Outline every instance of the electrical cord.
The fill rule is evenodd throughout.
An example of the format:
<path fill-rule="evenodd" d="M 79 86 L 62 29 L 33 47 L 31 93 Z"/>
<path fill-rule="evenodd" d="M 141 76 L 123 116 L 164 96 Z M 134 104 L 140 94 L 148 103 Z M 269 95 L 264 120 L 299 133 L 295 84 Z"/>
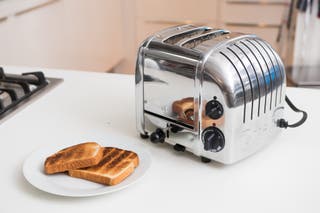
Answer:
<path fill-rule="evenodd" d="M 281 128 L 289 128 L 287 127 L 293 128 L 297 127 L 303 124 L 306 120 L 308 116 L 306 112 L 297 108 L 290 100 L 287 96 L 285 96 L 285 100 L 288 105 L 294 112 L 301 113 L 303 114 L 302 118 L 297 122 L 292 124 L 288 124 L 288 123 L 289 122 L 284 119 L 279 119 L 277 122 L 277 126 Z"/>

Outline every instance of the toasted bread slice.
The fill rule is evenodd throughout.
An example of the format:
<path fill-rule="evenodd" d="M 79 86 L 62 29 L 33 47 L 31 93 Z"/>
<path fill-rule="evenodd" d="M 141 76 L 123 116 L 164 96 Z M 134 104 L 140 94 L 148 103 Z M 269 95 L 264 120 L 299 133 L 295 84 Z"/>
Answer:
<path fill-rule="evenodd" d="M 124 150 L 116 148 L 109 147 L 105 147 L 103 151 L 103 157 L 99 164 L 94 166 L 82 169 L 69 170 L 68 174 L 73 177 L 81 178 L 95 182 L 107 185 L 115 185 L 119 183 L 131 174 L 138 165 L 139 163 L 139 159 L 137 154 L 131 151 Z"/>
<path fill-rule="evenodd" d="M 103 148 L 98 144 L 94 142 L 86 142 L 63 149 L 52 155 L 47 158 L 44 164 L 45 173 L 50 174 L 67 171 L 69 170 L 88 167 L 98 164 L 102 158 L 103 154 Z"/>

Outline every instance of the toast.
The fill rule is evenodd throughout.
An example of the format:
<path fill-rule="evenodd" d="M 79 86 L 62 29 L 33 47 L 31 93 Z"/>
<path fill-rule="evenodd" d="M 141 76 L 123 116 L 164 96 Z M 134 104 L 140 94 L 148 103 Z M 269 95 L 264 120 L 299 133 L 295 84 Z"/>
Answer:
<path fill-rule="evenodd" d="M 194 100 L 192 97 L 189 97 L 173 102 L 172 107 L 172 111 L 178 115 L 178 119 L 188 124 L 193 125 L 194 121 L 193 122 L 194 106 Z"/>
<path fill-rule="evenodd" d="M 110 147 L 105 147 L 103 150 L 103 156 L 101 161 L 97 165 L 86 168 L 80 169 L 69 170 L 68 174 L 73 177 L 84 179 L 98 183 L 109 185 L 115 185 L 119 183 L 131 174 L 138 165 L 139 163 L 139 159 L 137 154 L 131 151 L 124 150 L 116 148 Z"/>
<path fill-rule="evenodd" d="M 45 161 L 44 165 L 44 169 L 46 174 L 52 174 L 60 172 L 64 172 L 69 170 L 87 167 L 95 165 L 99 163 L 102 158 L 103 154 L 103 148 L 98 144 L 94 142 L 86 142 L 63 149 L 52 155 L 48 157 Z"/>

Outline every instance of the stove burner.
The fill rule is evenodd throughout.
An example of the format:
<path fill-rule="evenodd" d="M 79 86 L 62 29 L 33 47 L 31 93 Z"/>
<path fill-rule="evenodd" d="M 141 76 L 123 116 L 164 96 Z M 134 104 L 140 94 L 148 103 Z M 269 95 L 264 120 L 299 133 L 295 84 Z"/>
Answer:
<path fill-rule="evenodd" d="M 3 118 L 34 97 L 43 91 L 51 88 L 58 83 L 62 81 L 62 79 L 50 78 L 46 78 L 42 71 L 23 73 L 21 75 L 15 74 L 8 74 L 4 73 L 3 67 L 0 67 L 0 116 L 1 122 Z"/>

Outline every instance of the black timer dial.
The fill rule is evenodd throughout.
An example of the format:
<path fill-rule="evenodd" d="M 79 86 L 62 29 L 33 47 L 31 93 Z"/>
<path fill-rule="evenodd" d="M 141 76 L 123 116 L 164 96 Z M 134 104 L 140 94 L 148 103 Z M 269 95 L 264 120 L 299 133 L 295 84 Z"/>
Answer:
<path fill-rule="evenodd" d="M 217 152 L 221 151 L 224 148 L 225 142 L 224 136 L 221 130 L 216 127 L 212 126 L 205 129 L 202 134 L 202 141 L 204 144 L 204 149 L 208 151 Z"/>

